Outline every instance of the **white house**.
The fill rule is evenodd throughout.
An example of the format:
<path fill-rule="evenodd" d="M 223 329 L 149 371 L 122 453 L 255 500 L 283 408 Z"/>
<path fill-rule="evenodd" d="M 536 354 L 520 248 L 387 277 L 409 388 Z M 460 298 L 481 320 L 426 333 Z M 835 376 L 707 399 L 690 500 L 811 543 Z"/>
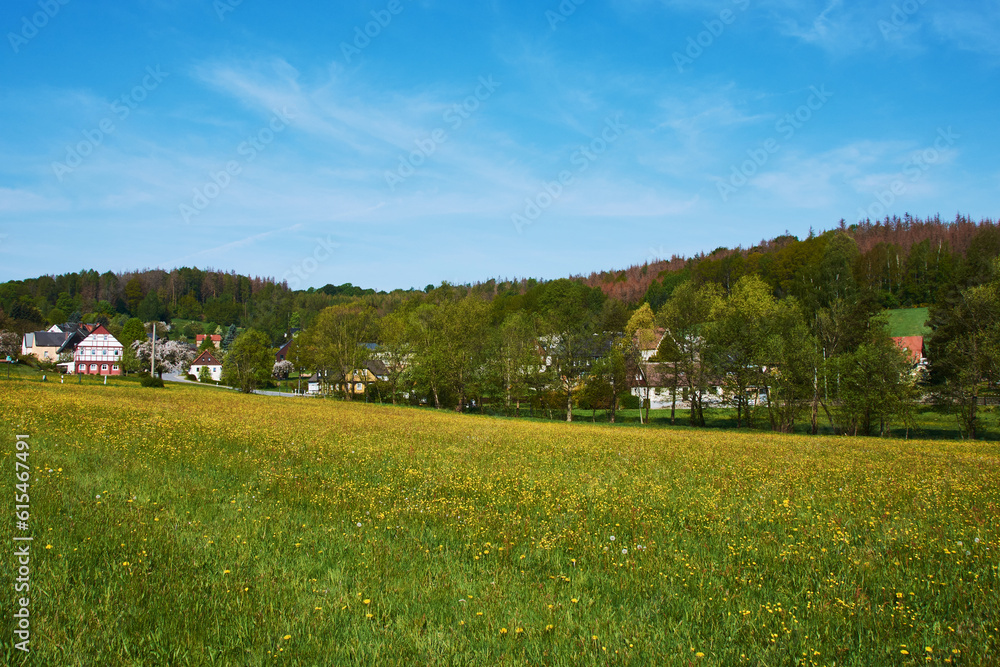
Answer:
<path fill-rule="evenodd" d="M 221 381 L 222 371 L 222 365 L 209 350 L 205 350 L 192 362 L 189 373 L 200 379 L 201 379 L 201 372 L 203 368 L 207 369 L 212 381 L 217 382 Z"/>

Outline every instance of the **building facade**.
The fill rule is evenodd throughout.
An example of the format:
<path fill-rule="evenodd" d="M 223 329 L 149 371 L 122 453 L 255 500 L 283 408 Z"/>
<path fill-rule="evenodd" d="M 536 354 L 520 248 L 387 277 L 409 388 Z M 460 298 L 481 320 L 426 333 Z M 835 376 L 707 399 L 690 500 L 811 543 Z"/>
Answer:
<path fill-rule="evenodd" d="M 189 373 L 201 380 L 201 373 L 203 368 L 206 369 L 212 381 L 217 382 L 221 381 L 222 371 L 222 365 L 209 350 L 205 350 L 192 362 Z"/>
<path fill-rule="evenodd" d="M 74 353 L 73 372 L 79 374 L 106 375 L 120 375 L 123 350 L 123 345 L 101 324 L 77 346 Z"/>

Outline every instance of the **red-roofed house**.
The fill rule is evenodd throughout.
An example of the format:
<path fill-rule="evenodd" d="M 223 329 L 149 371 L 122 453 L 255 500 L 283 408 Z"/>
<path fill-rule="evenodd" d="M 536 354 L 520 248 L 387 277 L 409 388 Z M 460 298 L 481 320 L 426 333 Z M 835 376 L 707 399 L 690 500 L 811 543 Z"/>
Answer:
<path fill-rule="evenodd" d="M 915 364 L 920 362 L 924 357 L 924 345 L 922 336 L 909 336 L 905 337 L 893 337 L 894 343 L 902 349 L 908 352 L 911 362 Z"/>
<path fill-rule="evenodd" d="M 107 375 L 120 375 L 123 346 L 103 325 L 98 325 L 76 348 L 74 355 L 73 369 L 75 373 L 84 374 Z"/>
<path fill-rule="evenodd" d="M 212 342 L 216 348 L 221 348 L 222 336 L 215 334 L 210 335 L 200 334 L 196 334 L 196 347 L 200 347 L 206 338 L 210 338 Z"/>
<path fill-rule="evenodd" d="M 206 368 L 212 381 L 218 382 L 221 381 L 222 369 L 222 365 L 209 350 L 205 350 L 192 362 L 189 373 L 200 379 L 202 368 Z"/>

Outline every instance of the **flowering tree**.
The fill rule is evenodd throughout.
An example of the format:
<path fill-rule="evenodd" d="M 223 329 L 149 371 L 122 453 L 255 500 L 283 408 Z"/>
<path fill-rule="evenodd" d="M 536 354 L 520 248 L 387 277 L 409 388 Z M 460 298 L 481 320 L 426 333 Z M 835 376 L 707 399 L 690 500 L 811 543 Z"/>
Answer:
<path fill-rule="evenodd" d="M 277 378 L 287 378 L 289 374 L 294 368 L 294 364 L 286 359 L 275 363 L 272 371 L 272 375 Z"/>
<path fill-rule="evenodd" d="M 4 330 L 0 332 L 0 359 L 4 359 L 8 356 L 16 360 L 20 352 L 21 338 L 19 335 L 10 331 Z"/>
<path fill-rule="evenodd" d="M 161 341 L 156 346 L 156 365 L 159 375 L 165 370 L 172 373 L 182 373 L 188 368 L 195 357 L 195 352 L 187 345 L 178 341 Z M 150 361 L 151 341 L 140 342 L 136 340 L 132 346 L 136 357 L 139 361 L 140 369 L 148 372 L 150 367 Z"/>

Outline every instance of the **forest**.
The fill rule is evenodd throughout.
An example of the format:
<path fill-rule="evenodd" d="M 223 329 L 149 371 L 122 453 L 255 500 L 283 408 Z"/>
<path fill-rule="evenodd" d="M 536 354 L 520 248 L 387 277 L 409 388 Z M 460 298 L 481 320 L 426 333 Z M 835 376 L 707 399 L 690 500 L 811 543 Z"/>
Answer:
<path fill-rule="evenodd" d="M 378 292 L 348 284 L 294 291 L 272 279 L 193 268 L 100 274 L 90 270 L 0 284 L 0 329 L 20 333 L 63 321 L 104 322 L 114 334 L 129 319 L 183 323 L 171 335 L 189 339 L 196 333 L 253 329 L 276 347 L 294 334 L 299 370 L 319 373 L 341 390 L 344 369 L 358 368 L 373 355 L 385 363 L 387 374 L 372 390 L 380 400 L 513 414 L 560 413 L 572 420 L 574 408 L 616 409 L 642 401 L 642 388 L 667 384 L 691 425 L 704 425 L 704 409 L 722 402 L 736 412 L 737 426 L 787 431 L 804 419 L 815 430 L 824 421 L 841 432 L 879 434 L 906 427 L 914 405 L 933 401 L 954 414 L 965 437 L 980 434 L 983 413 L 997 389 L 1000 231 L 995 221 L 905 217 L 838 226 L 800 239 L 787 233 L 750 247 L 720 248 L 688 258 L 676 256 L 623 269 L 552 280 L 518 279 Z M 886 308 L 930 307 L 927 366 L 918 366 L 891 341 L 884 321 Z M 658 342 L 653 359 L 641 358 L 653 335 Z"/>

